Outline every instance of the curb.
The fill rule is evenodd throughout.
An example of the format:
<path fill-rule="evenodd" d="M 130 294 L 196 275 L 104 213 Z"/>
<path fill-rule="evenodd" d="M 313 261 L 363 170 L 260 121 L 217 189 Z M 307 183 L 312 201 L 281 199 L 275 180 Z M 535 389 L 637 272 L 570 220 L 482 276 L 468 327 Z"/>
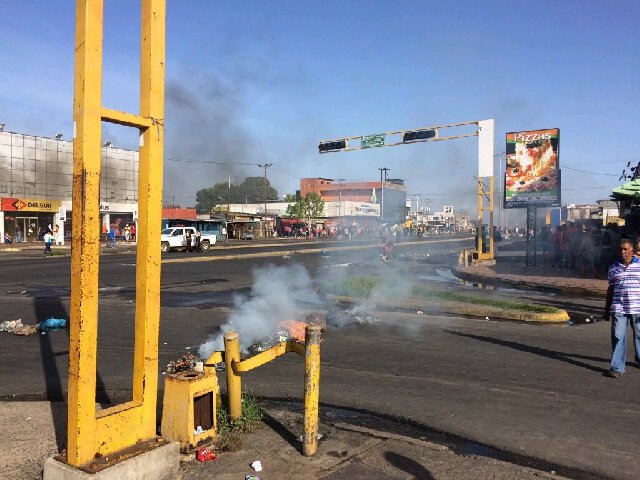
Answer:
<path fill-rule="evenodd" d="M 418 312 L 427 312 L 436 314 L 441 313 L 447 313 L 478 317 L 491 318 L 529 322 L 546 323 L 567 323 L 570 319 L 568 313 L 562 309 L 558 309 L 558 311 L 553 313 L 534 312 L 474 304 L 469 304 L 447 301 L 437 302 L 425 300 L 409 299 L 403 303 L 389 302 L 377 304 L 378 307 L 383 306 L 394 308 L 401 310 L 410 310 Z M 354 304 L 359 298 L 344 296 L 332 296 L 336 301 Z"/>
<path fill-rule="evenodd" d="M 455 266 L 450 268 L 453 275 L 462 280 L 474 283 L 479 283 L 491 285 L 499 287 L 503 286 L 534 290 L 540 290 L 558 292 L 565 294 L 606 298 L 606 290 L 599 290 L 577 286 L 543 283 L 511 279 L 498 276 L 490 277 L 465 271 L 460 267 Z"/>
<path fill-rule="evenodd" d="M 380 249 L 381 247 L 376 243 L 361 245 L 334 246 L 316 247 L 305 248 L 296 250 L 280 250 L 268 252 L 264 252 L 236 254 L 224 254 L 208 257 L 198 257 L 168 258 L 162 259 L 162 263 L 182 263 L 205 262 L 224 260 L 229 260 L 253 258 L 294 256 L 300 254 L 310 254 L 319 253 L 323 251 L 343 251 L 369 249 Z M 410 241 L 394 244 L 395 248 L 401 248 L 406 246 L 427 245 L 439 243 L 457 242 L 470 240 L 469 237 L 450 239 L 451 238 L 429 241 Z"/>

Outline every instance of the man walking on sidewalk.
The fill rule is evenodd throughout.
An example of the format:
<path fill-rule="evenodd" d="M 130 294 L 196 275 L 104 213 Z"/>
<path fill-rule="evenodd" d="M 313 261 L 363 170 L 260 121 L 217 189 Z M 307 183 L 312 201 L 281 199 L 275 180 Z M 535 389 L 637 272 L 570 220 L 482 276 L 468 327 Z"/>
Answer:
<path fill-rule="evenodd" d="M 613 264 L 608 271 L 608 279 L 609 283 L 604 314 L 604 321 L 612 320 L 611 331 L 612 353 L 611 368 L 607 373 L 607 377 L 618 378 L 625 370 L 627 344 L 626 340 L 627 332 L 627 323 L 631 323 L 635 347 L 635 360 L 640 366 L 640 261 L 634 254 L 633 244 L 630 240 L 622 239 L 619 244 L 620 259 Z"/>

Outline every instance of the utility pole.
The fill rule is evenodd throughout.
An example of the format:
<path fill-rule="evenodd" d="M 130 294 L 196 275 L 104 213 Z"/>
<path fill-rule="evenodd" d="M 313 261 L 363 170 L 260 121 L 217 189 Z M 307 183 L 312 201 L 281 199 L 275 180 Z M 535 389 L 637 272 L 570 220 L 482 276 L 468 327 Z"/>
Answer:
<path fill-rule="evenodd" d="M 346 180 L 342 178 L 340 178 L 339 180 L 338 178 L 339 186 L 339 217 L 342 217 L 343 215 L 342 192 L 342 183 Z"/>
<path fill-rule="evenodd" d="M 386 182 L 387 178 L 387 172 L 391 169 L 384 167 L 380 168 L 377 169 L 380 171 L 381 181 L 381 215 L 380 213 L 381 222 L 384 222 L 384 182 Z M 383 174 L 384 176 L 384 181 L 383 178 Z"/>
<path fill-rule="evenodd" d="M 265 239 L 267 236 L 266 224 L 267 212 L 267 168 L 273 166 L 273 164 L 266 163 L 264 164 L 259 164 L 257 167 L 264 168 L 264 214 L 263 231 L 263 235 Z"/>

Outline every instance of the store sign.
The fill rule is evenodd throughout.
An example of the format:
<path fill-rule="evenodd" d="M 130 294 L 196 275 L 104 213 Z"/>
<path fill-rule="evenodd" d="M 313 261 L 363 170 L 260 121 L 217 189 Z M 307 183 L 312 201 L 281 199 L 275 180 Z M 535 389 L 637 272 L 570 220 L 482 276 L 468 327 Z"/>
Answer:
<path fill-rule="evenodd" d="M 38 199 L 20 198 L 12 198 L 4 197 L 0 199 L 1 211 L 30 212 L 50 212 L 57 213 L 61 205 L 61 201 L 42 200 Z"/>
<path fill-rule="evenodd" d="M 380 206 L 375 204 L 362 203 L 360 204 L 355 204 L 351 205 L 352 209 L 351 214 L 357 216 L 376 216 L 376 217 L 380 215 Z"/>

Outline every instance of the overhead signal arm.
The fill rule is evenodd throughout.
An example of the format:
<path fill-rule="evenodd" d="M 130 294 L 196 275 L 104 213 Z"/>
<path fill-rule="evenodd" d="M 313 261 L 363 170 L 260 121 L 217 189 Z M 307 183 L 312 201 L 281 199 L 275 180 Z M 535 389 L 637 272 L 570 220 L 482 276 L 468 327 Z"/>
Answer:
<path fill-rule="evenodd" d="M 319 143 L 318 148 L 320 154 L 327 153 L 360 150 L 370 148 L 398 146 L 413 143 L 449 140 L 478 136 L 480 131 L 476 129 L 472 132 L 459 134 L 447 135 L 445 130 L 468 125 L 479 125 L 476 121 L 458 123 L 432 126 L 413 129 L 387 132 L 381 134 L 352 136 L 345 138 L 333 140 L 324 140 Z M 392 141 L 388 144 L 387 141 L 369 142 L 368 139 L 381 137 L 384 139 L 391 137 Z"/>

